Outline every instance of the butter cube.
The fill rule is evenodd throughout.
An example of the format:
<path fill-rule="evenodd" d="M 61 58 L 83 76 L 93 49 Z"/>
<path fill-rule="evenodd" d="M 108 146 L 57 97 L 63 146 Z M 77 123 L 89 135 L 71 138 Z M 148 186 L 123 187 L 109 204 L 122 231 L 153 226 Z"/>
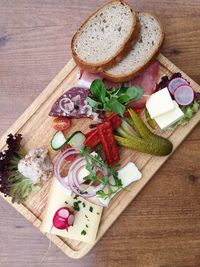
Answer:
<path fill-rule="evenodd" d="M 171 112 L 170 110 L 169 112 L 154 118 L 159 127 L 163 130 L 164 130 L 180 120 L 184 115 L 184 114 L 180 108 L 179 107 L 176 101 L 173 101 L 174 108 Z"/>
<path fill-rule="evenodd" d="M 147 102 L 146 105 L 146 107 L 152 119 L 173 110 L 174 108 L 174 106 L 173 101 L 167 88 L 164 88 L 153 94 L 151 96 Z"/>

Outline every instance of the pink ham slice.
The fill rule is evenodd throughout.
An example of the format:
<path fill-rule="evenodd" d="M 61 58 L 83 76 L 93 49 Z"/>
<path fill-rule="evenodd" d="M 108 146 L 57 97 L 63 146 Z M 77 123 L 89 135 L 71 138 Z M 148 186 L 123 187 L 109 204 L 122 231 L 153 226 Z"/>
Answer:
<path fill-rule="evenodd" d="M 96 74 L 90 73 L 86 71 L 79 70 L 78 75 L 78 86 L 82 87 L 87 88 L 89 89 L 93 81 L 97 79 L 101 80 L 103 79 L 100 75 Z"/>
<path fill-rule="evenodd" d="M 144 93 L 143 97 L 139 100 L 134 102 L 130 102 L 128 105 L 128 107 L 139 109 L 143 109 L 145 107 L 148 97 L 154 93 L 156 89 L 157 85 L 158 76 L 159 72 L 159 63 L 160 62 L 156 61 L 150 65 L 144 72 L 129 82 L 129 86 L 132 85 L 137 85 L 141 87 L 143 89 Z"/>

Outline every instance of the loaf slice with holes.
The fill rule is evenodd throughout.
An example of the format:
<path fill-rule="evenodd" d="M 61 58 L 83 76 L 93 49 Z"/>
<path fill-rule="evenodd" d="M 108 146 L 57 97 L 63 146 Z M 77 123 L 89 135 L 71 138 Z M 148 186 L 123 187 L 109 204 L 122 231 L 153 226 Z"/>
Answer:
<path fill-rule="evenodd" d="M 139 35 L 138 40 L 132 47 L 132 48 L 129 52 L 124 58 L 122 57 L 120 62 L 113 66 L 104 70 L 102 73 L 102 76 L 112 81 L 117 82 L 127 81 L 133 78 L 142 72 L 155 58 L 159 52 L 164 39 L 164 32 L 162 26 L 156 17 L 148 13 L 139 12 L 138 15 L 140 26 L 140 31 Z"/>
<path fill-rule="evenodd" d="M 93 73 L 101 72 L 105 68 L 110 67 L 115 64 L 120 59 L 129 52 L 133 44 L 137 39 L 139 31 L 139 25 L 136 11 L 135 13 L 132 9 L 130 5 L 123 1 L 115 0 L 108 3 L 99 9 L 86 20 L 74 35 L 71 43 L 72 55 L 75 61 L 82 69 L 87 70 Z"/>

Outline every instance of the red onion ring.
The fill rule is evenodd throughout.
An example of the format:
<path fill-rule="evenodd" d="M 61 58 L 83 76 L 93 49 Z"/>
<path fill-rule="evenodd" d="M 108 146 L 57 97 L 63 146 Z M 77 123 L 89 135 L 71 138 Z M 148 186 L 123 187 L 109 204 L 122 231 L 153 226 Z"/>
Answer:
<path fill-rule="evenodd" d="M 54 166 L 54 172 L 55 176 L 62 186 L 68 190 L 71 191 L 77 195 L 81 196 L 84 198 L 89 198 L 96 195 L 97 191 L 102 190 L 105 186 L 104 184 L 100 184 L 88 192 L 89 191 L 86 191 L 91 185 L 93 181 L 91 181 L 87 188 L 83 189 L 80 185 L 84 183 L 84 179 L 82 182 L 78 181 L 78 173 L 82 167 L 83 168 L 87 164 L 85 158 L 83 157 L 74 160 L 71 165 L 68 172 L 68 179 L 66 182 L 64 179 L 65 177 L 60 176 L 61 165 L 65 158 L 69 156 L 75 154 L 77 155 L 81 152 L 77 149 L 71 148 L 63 152 L 57 159 Z M 99 171 L 100 172 L 105 176 L 107 175 L 107 170 L 98 166 L 94 166 L 94 168 L 95 172 Z"/>
<path fill-rule="evenodd" d="M 84 157 L 83 157 L 73 162 L 73 163 L 70 167 L 68 174 L 69 184 L 71 188 L 72 185 L 72 189 L 74 193 L 83 197 L 88 198 L 96 195 L 96 192 L 103 189 L 105 186 L 104 184 L 100 184 L 90 191 L 85 193 L 80 193 L 87 190 L 87 188 L 83 190 L 83 189 L 78 181 L 77 175 L 79 170 L 86 165 L 86 161 Z M 102 169 L 98 167 L 97 169 L 105 175 L 107 174 L 106 170 Z M 88 186 L 89 189 L 90 184 L 91 186 L 92 180 L 91 182 Z"/>
<path fill-rule="evenodd" d="M 79 151 L 73 148 L 69 148 L 71 149 L 68 149 L 61 154 L 57 159 L 54 165 L 54 172 L 55 176 L 57 179 L 66 189 L 71 191 L 71 189 L 66 181 L 64 181 L 64 177 L 61 177 L 60 172 L 62 162 L 64 161 L 66 157 L 76 154 L 79 154 Z"/>

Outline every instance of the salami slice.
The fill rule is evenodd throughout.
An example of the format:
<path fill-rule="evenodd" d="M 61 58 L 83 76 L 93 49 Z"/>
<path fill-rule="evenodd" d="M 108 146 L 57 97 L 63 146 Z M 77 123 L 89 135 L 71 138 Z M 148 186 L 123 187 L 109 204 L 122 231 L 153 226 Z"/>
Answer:
<path fill-rule="evenodd" d="M 78 87 L 73 87 L 67 91 L 59 98 L 57 100 L 53 105 L 49 114 L 49 116 L 56 117 L 61 117 L 78 118 L 87 117 L 86 110 L 87 112 L 87 110 L 83 108 L 86 104 L 87 106 L 87 98 L 89 95 L 89 90 L 84 88 Z M 70 111 L 66 113 L 62 108 L 61 110 L 61 103 L 64 108 L 65 106 L 65 102 L 67 102 L 66 99 L 69 99 L 71 104 L 73 103 L 73 108 L 70 108 Z"/>

